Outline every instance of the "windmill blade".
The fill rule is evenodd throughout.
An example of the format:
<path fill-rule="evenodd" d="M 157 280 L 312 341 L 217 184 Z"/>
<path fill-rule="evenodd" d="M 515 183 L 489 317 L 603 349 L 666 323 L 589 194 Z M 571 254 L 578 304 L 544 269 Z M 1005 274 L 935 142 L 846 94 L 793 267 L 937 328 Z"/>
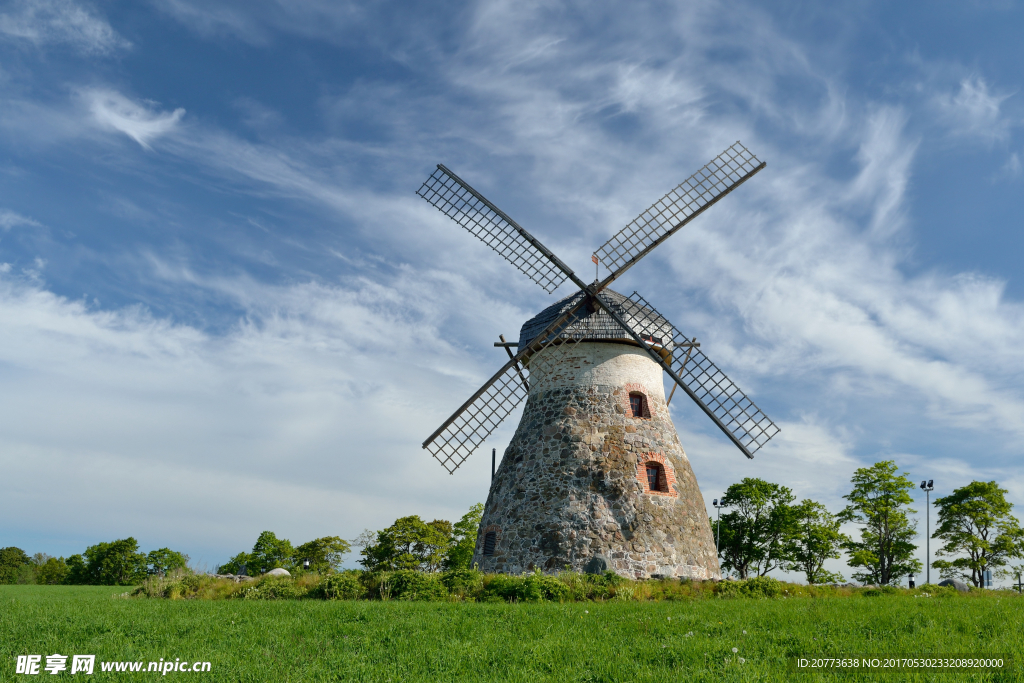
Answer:
<path fill-rule="evenodd" d="M 574 331 L 574 325 L 586 303 L 586 297 L 581 297 L 576 303 L 567 309 L 530 343 L 521 349 L 422 444 L 450 473 L 454 472 L 528 395 L 527 373 L 530 366 L 557 364 L 584 336 Z M 551 351 L 538 358 L 537 354 L 547 350 Z"/>
<path fill-rule="evenodd" d="M 437 168 L 418 190 L 418 194 L 490 247 L 549 293 L 553 291 L 568 278 L 576 279 L 572 271 L 533 236 L 488 200 L 443 165 L 438 164 Z"/>
<path fill-rule="evenodd" d="M 601 290 L 690 221 L 767 165 L 758 159 L 738 141 L 731 146 L 645 211 L 598 249 L 594 254 L 611 273 L 600 285 Z"/>
<path fill-rule="evenodd" d="M 654 319 L 665 319 L 645 300 L 635 292 L 620 305 L 610 306 L 599 296 L 602 305 L 650 354 L 749 459 L 780 430 L 712 361 L 673 326 L 667 322 L 656 326 L 645 322 Z"/>

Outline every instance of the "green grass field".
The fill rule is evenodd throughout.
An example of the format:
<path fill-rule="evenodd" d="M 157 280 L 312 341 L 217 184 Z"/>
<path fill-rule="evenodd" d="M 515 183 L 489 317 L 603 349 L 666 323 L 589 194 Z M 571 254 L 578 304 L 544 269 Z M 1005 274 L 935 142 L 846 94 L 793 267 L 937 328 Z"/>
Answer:
<path fill-rule="evenodd" d="M 847 680 L 868 679 L 935 681 L 1024 681 L 1024 600 L 1008 596 L 930 598 L 887 596 L 846 598 L 726 599 L 668 602 L 539 603 L 535 604 L 336 601 L 223 601 L 132 599 L 113 597 L 124 590 L 110 587 L 0 586 L 0 681 L 39 679 L 14 673 L 18 654 L 64 655 L 96 654 L 95 680 L 135 680 L 159 677 L 153 673 L 106 673 L 99 670 L 101 661 L 199 660 L 212 662 L 210 673 L 169 672 L 166 678 L 217 681 L 721 681 Z M 787 657 L 804 653 L 876 655 L 1010 655 L 1018 660 L 998 672 L 918 672 L 838 674 L 800 673 L 790 670 Z"/>

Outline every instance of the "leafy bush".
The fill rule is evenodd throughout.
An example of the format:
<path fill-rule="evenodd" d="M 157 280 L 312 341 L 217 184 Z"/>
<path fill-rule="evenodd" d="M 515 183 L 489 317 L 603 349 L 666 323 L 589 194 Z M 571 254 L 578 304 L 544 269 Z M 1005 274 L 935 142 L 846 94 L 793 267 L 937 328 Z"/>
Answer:
<path fill-rule="evenodd" d="M 740 591 L 745 596 L 761 598 L 773 598 L 779 596 L 783 591 L 782 583 L 776 579 L 768 576 L 761 576 L 751 578 L 745 581 L 741 582 Z"/>
<path fill-rule="evenodd" d="M 740 597 L 743 581 L 728 580 L 718 581 L 715 585 L 714 593 L 717 597 L 724 598 Z"/>
<path fill-rule="evenodd" d="M 250 600 L 297 599 L 306 597 L 308 590 L 297 582 L 288 577 L 282 576 L 264 576 L 252 585 L 245 588 L 239 592 L 238 597 Z"/>
<path fill-rule="evenodd" d="M 415 570 L 402 570 L 391 573 L 392 596 L 394 599 L 407 600 L 424 600 L 428 601 L 445 600 L 449 599 L 449 592 L 438 574 L 420 572 Z"/>
<path fill-rule="evenodd" d="M 309 597 L 331 600 L 347 600 L 358 599 L 364 595 L 365 589 L 360 580 L 360 571 L 347 571 L 342 573 L 329 574 L 321 579 L 319 583 L 309 592 Z"/>
<path fill-rule="evenodd" d="M 479 592 L 482 588 L 482 582 L 483 574 L 479 571 L 474 569 L 458 568 L 444 572 L 441 576 L 441 581 L 451 594 L 462 597 L 466 597 L 471 596 Z"/>
<path fill-rule="evenodd" d="M 533 575 L 522 576 L 502 575 L 487 576 L 484 581 L 484 588 L 482 596 L 485 600 L 489 598 L 498 598 L 511 602 L 532 602 L 541 600 L 543 595 L 540 585 Z"/>
<path fill-rule="evenodd" d="M 570 599 L 572 592 L 569 586 L 555 576 L 546 576 L 538 571 L 524 576 L 492 575 L 485 578 L 483 584 L 482 599 L 486 600 L 495 598 L 499 598 L 511 602 L 533 602 L 542 600 L 563 601 Z"/>

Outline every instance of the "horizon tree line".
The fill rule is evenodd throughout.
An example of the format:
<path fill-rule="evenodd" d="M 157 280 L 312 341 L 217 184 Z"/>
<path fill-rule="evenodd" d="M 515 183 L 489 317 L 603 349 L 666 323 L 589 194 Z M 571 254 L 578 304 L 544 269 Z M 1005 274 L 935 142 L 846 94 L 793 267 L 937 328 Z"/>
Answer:
<path fill-rule="evenodd" d="M 720 538 L 718 552 L 721 568 L 741 579 L 765 575 L 774 569 L 803 573 L 809 584 L 845 582 L 842 574 L 824 569 L 825 561 L 846 556 L 854 579 L 866 584 L 887 585 L 922 571 L 923 564 L 913 556 L 916 550 L 917 523 L 910 493 L 915 486 L 891 459 L 855 470 L 850 492 L 843 496 L 849 503 L 835 514 L 820 503 L 807 498 L 798 503 L 790 488 L 756 478 L 746 478 L 728 488 L 722 499 L 722 506 L 731 509 L 717 520 L 710 518 L 713 534 Z M 970 581 L 976 588 L 982 586 L 986 569 L 996 576 L 1010 575 L 1010 561 L 1024 558 L 1024 534 L 1003 489 L 995 482 L 973 481 L 945 496 L 936 498 L 937 526 L 931 537 L 942 542 L 931 565 L 940 571 L 940 578 Z M 858 540 L 840 530 L 847 522 L 861 527 Z M 1020 565 L 1011 568 L 1017 572 L 1024 570 Z"/>

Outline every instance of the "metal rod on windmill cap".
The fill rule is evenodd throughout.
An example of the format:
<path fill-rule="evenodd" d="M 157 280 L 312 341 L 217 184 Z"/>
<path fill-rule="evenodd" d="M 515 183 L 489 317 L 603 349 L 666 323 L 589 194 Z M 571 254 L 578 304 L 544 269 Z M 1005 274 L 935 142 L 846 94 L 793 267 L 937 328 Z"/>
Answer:
<path fill-rule="evenodd" d="M 496 448 L 492 448 L 492 480 L 494 479 L 496 470 Z"/>

